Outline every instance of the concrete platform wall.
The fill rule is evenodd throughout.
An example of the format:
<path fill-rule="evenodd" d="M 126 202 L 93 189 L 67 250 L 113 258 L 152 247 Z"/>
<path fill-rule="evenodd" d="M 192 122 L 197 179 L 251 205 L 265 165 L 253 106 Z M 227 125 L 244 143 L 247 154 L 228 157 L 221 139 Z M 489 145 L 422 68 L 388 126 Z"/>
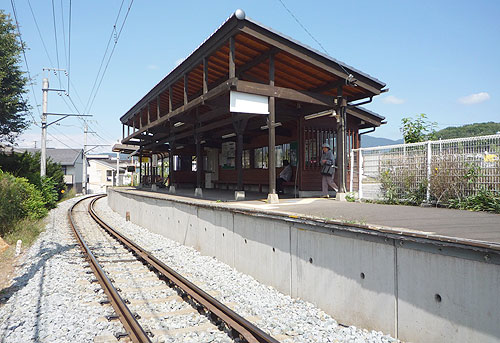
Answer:
<path fill-rule="evenodd" d="M 212 256 L 244 273 L 251 275 L 261 282 L 274 287 L 282 292 L 314 303 L 341 323 L 379 331 L 396 336 L 405 341 L 422 342 L 500 342 L 500 257 L 480 251 L 405 241 L 392 237 L 383 237 L 351 232 L 340 227 L 335 227 L 253 215 L 164 199 L 158 199 L 109 189 L 108 203 L 112 209 L 124 216 L 129 211 L 131 221 L 154 232 L 199 250 L 203 254 Z"/>

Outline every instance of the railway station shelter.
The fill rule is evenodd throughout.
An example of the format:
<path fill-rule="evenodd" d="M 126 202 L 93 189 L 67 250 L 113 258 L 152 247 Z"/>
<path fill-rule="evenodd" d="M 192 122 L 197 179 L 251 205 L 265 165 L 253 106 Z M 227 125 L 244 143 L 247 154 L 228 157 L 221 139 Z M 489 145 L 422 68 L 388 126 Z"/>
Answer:
<path fill-rule="evenodd" d="M 187 185 L 196 186 L 195 194 L 201 195 L 203 188 L 235 189 L 237 197 L 244 197 L 244 190 L 257 190 L 267 192 L 269 202 L 277 202 L 276 180 L 285 160 L 289 161 L 293 170 L 292 180 L 285 185 L 301 195 L 319 193 L 321 186 L 320 163 L 321 147 L 325 142 L 333 149 L 338 167 L 335 177 L 340 192 L 345 192 L 348 185 L 348 158 L 350 149 L 359 147 L 361 134 L 384 124 L 384 117 L 358 106 L 371 102 L 372 98 L 384 92 L 385 83 L 245 17 L 244 11 L 238 10 L 178 66 L 156 85 L 120 118 L 123 128 L 122 144 L 136 146 L 142 162 L 141 183 L 153 182 L 163 174 L 156 168 L 156 161 L 165 159 L 169 161 L 169 179 L 171 191 L 175 192 L 175 186 Z"/>

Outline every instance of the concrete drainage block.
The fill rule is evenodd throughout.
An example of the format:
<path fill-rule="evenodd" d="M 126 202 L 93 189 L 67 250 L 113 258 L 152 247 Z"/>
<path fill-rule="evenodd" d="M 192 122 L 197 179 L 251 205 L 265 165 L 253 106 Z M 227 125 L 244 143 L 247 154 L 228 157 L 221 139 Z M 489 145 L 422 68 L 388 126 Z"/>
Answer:
<path fill-rule="evenodd" d="M 278 195 L 274 193 L 272 195 L 271 193 L 269 194 L 268 195 L 267 203 L 270 204 L 277 204 L 279 203 L 279 199 Z"/>
<path fill-rule="evenodd" d="M 196 188 L 194 194 L 195 197 L 201 198 L 203 197 L 203 193 L 202 188 Z"/>
<path fill-rule="evenodd" d="M 169 192 L 170 194 L 174 194 L 176 193 L 176 189 L 175 186 L 171 185 L 169 188 Z"/>
<path fill-rule="evenodd" d="M 347 201 L 346 198 L 346 193 L 336 193 L 336 200 L 339 201 L 345 201 L 343 202 Z"/>
<path fill-rule="evenodd" d="M 235 197 L 235 201 L 245 200 L 245 191 L 235 191 L 234 194 Z"/>

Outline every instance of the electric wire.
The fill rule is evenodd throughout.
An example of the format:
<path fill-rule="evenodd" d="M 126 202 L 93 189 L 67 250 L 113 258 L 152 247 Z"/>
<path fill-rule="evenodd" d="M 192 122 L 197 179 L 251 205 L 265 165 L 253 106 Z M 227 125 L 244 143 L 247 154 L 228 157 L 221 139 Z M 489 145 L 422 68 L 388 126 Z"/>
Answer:
<path fill-rule="evenodd" d="M 59 139 L 55 136 L 47 132 L 47 135 L 51 137 L 52 138 L 65 146 L 70 149 L 75 151 L 79 151 L 82 149 L 74 148 L 72 147 L 67 144 Z"/>
<path fill-rule="evenodd" d="M 39 35 L 39 37 L 42 43 L 42 45 L 44 49 L 50 64 L 53 68 L 54 64 L 51 58 L 44 40 L 39 27 L 38 22 L 34 13 L 30 0 L 27 0 L 35 25 Z"/>
<path fill-rule="evenodd" d="M 88 108 L 88 111 L 90 111 L 97 95 L 101 85 L 106 72 L 110 63 L 112 57 L 125 24 L 129 14 L 134 1 L 135 0 L 131 0 L 124 18 L 119 31 L 115 38 L 113 47 L 111 51 L 105 67 L 101 76 L 100 80 L 96 89 L 93 97 Z"/>
<path fill-rule="evenodd" d="M 56 25 L 56 18 L 55 11 L 54 0 L 51 0 L 52 6 L 53 27 L 54 31 L 54 37 L 55 41 L 56 53 L 57 69 L 60 69 L 59 57 L 58 48 L 57 28 Z M 59 82 L 59 87 L 62 88 L 61 84 L 61 80 L 60 73 L 58 72 L 55 74 L 58 76 Z"/>
<path fill-rule="evenodd" d="M 326 49 L 324 47 L 312 34 L 300 21 L 297 16 L 295 16 L 293 12 L 286 6 L 283 0 L 278 0 L 284 8 L 299 25 L 318 45 L 322 49 L 325 54 L 330 55 Z M 351 73 L 346 70 L 342 64 L 338 63 L 340 67 L 347 75 L 351 75 Z"/>
<path fill-rule="evenodd" d="M 71 80 L 70 82 L 71 70 L 71 39 L 72 9 L 72 0 L 69 0 L 69 15 L 68 36 L 68 55 L 67 70 L 68 76 L 67 74 L 68 81 L 67 92 L 69 95 Z"/>
<path fill-rule="evenodd" d="M 60 0 L 61 10 L 61 14 L 62 30 L 63 36 L 64 52 L 66 63 L 66 68 L 67 70 L 68 59 L 67 52 L 66 37 L 65 30 L 64 13 L 63 0 Z"/>
<path fill-rule="evenodd" d="M 110 44 L 114 34 L 116 33 L 116 25 L 118 21 L 125 0 L 122 0 L 119 10 L 117 15 L 109 38 L 102 58 L 100 64 L 97 74 L 95 79 L 86 105 L 85 106 L 84 111 L 87 112 L 87 108 L 98 81 L 105 59 L 107 55 Z"/>

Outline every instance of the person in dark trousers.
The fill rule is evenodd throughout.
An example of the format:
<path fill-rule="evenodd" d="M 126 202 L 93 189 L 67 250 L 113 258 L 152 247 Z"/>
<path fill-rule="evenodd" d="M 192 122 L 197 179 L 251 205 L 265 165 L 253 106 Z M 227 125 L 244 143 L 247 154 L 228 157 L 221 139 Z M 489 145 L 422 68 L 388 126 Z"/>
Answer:
<path fill-rule="evenodd" d="M 288 160 L 283 160 L 283 165 L 284 167 L 276 181 L 278 194 L 283 194 L 283 184 L 284 182 L 288 182 L 291 180 L 292 176 L 292 168 Z"/>
<path fill-rule="evenodd" d="M 322 175 L 322 197 L 329 198 L 328 191 L 328 186 L 329 186 L 338 193 L 338 187 L 333 179 L 334 175 Z M 321 166 L 328 165 L 334 165 L 335 161 L 333 153 L 329 145 L 325 143 L 322 147 L 323 152 L 320 160 Z"/>

